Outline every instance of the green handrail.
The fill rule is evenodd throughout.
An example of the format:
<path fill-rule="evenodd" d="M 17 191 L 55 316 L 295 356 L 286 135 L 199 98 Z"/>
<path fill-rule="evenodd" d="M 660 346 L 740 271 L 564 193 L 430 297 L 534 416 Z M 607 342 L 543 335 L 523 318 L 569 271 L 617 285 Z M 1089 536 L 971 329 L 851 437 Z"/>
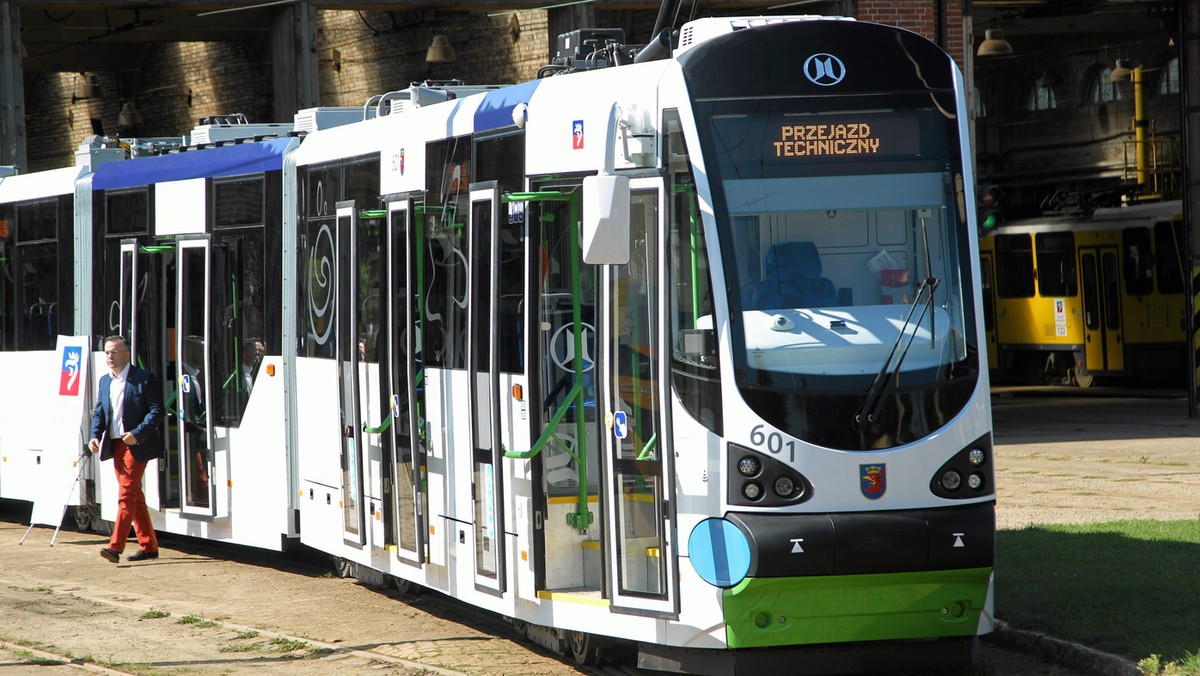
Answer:
<path fill-rule="evenodd" d="M 564 405 L 559 408 L 552 417 L 549 423 L 531 449 L 524 451 L 505 451 L 505 457 L 516 459 L 530 459 L 538 455 L 551 438 L 558 438 L 554 431 L 570 409 L 569 401 L 578 398 L 582 401 L 583 381 L 577 381 L 569 391 L 564 401 Z M 569 453 L 578 461 L 579 457 L 568 449 Z"/>
<path fill-rule="evenodd" d="M 648 441 L 636 458 L 636 461 L 644 461 L 654 459 L 650 456 L 657 444 L 657 433 L 654 433 Z"/>
<path fill-rule="evenodd" d="M 371 434 L 381 434 L 391 427 L 392 420 L 392 415 L 389 411 L 389 413 L 385 420 L 377 427 L 371 427 L 364 423 L 362 429 L 363 432 Z"/>

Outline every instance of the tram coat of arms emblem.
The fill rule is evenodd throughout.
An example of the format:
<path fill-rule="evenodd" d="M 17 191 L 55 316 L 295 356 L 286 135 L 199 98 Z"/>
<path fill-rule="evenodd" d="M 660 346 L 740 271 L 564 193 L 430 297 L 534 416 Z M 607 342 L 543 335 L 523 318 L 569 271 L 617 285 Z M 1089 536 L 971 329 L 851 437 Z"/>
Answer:
<path fill-rule="evenodd" d="M 862 494 L 867 498 L 873 500 L 881 498 L 886 491 L 887 486 L 886 475 L 886 463 L 877 463 L 875 464 L 865 464 L 859 465 L 860 473 L 860 486 Z"/>

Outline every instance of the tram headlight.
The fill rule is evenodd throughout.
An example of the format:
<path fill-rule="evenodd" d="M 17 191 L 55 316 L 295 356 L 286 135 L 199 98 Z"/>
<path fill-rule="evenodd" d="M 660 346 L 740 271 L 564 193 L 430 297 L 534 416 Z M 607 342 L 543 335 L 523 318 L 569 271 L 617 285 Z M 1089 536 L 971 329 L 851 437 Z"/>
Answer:
<path fill-rule="evenodd" d="M 751 481 L 744 484 L 742 488 L 742 494 L 747 500 L 754 501 L 761 499 L 763 491 L 762 487 L 759 483 Z"/>
<path fill-rule="evenodd" d="M 960 486 L 962 482 L 961 474 L 954 470 L 944 472 L 941 478 L 941 484 L 943 488 L 950 491 L 957 490 Z"/>
<path fill-rule="evenodd" d="M 724 470 L 727 480 L 723 480 L 728 504 L 766 508 L 797 505 L 811 499 L 816 489 L 803 473 L 769 452 L 761 451 L 730 443 L 724 461 Z"/>
<path fill-rule="evenodd" d="M 774 490 L 777 495 L 782 498 L 791 498 L 796 488 L 795 482 L 789 477 L 785 476 L 781 476 L 776 479 L 774 483 Z"/>
<path fill-rule="evenodd" d="M 930 474 L 929 489 L 932 494 L 944 499 L 953 500 L 974 500 L 983 495 L 994 492 L 993 465 L 993 450 L 991 434 L 988 433 L 961 447 L 940 466 Z"/>
<path fill-rule="evenodd" d="M 741 458 L 738 462 L 737 466 L 739 473 L 746 477 L 752 477 L 757 476 L 760 472 L 762 467 L 761 462 L 757 457 L 747 455 Z"/>

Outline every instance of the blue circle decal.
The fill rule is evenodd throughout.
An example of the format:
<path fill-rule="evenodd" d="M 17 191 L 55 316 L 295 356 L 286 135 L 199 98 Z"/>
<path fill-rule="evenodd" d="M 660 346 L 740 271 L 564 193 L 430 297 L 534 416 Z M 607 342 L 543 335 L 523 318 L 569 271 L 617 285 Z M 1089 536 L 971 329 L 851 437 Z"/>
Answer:
<path fill-rule="evenodd" d="M 690 534 L 688 548 L 691 564 L 702 579 L 715 587 L 728 588 L 735 586 L 745 578 L 750 568 L 751 552 L 747 539 L 743 532 L 732 523 L 722 518 L 707 518 L 697 524 Z"/>

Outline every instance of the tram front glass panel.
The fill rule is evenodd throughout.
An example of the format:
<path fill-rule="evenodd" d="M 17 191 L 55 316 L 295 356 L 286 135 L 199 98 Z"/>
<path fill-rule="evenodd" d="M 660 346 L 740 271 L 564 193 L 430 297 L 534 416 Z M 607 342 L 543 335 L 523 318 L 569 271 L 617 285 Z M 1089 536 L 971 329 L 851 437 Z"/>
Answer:
<path fill-rule="evenodd" d="M 979 374 L 968 237 L 974 236 L 966 217 L 960 131 L 953 94 L 949 90 L 828 96 L 797 95 L 797 85 L 764 80 L 757 96 L 745 82 L 731 87 L 739 96 L 700 93 L 693 104 L 710 182 L 727 286 L 736 385 L 747 403 L 770 424 L 796 437 L 827 448 L 862 451 L 890 448 L 924 438 L 950 422 L 971 397 Z"/>

